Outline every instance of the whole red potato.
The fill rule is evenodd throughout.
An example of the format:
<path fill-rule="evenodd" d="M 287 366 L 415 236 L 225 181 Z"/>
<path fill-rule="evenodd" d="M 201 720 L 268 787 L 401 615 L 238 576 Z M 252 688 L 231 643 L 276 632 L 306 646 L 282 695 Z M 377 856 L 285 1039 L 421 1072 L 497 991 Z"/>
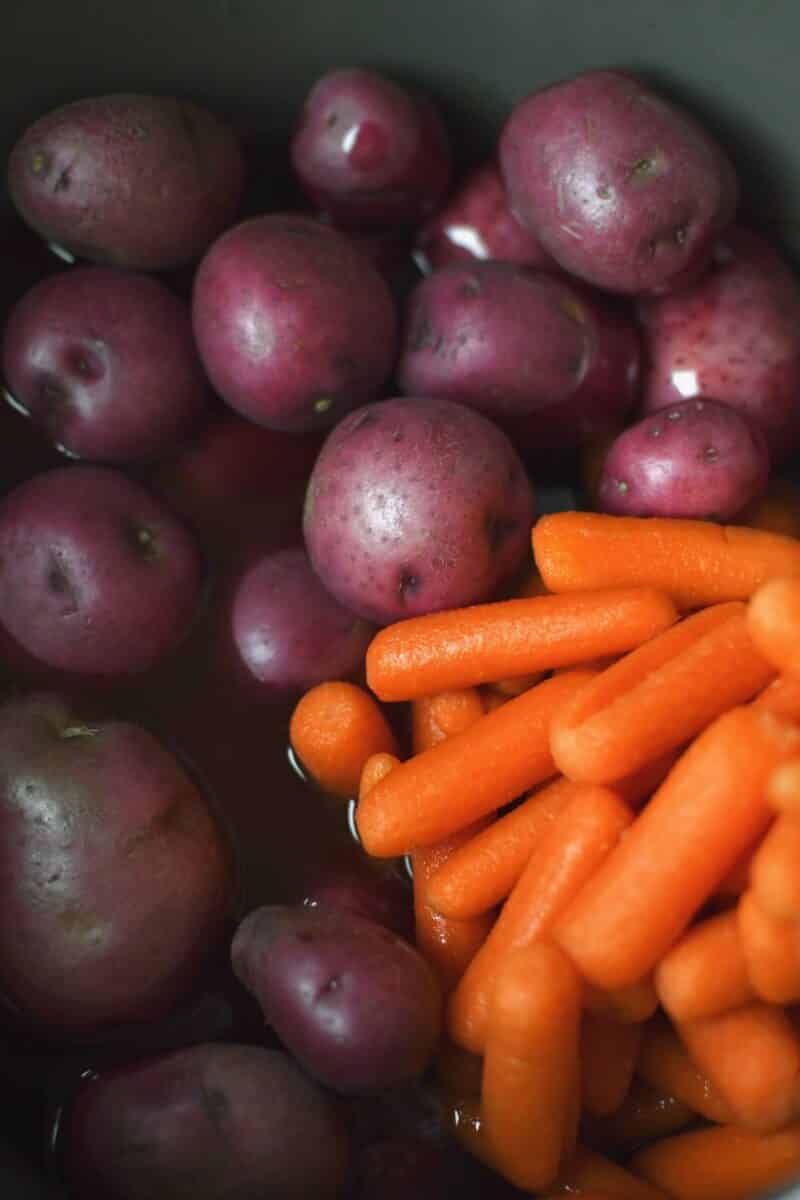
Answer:
<path fill-rule="evenodd" d="M 78 465 L 49 470 L 19 485 L 0 502 L 0 623 L 31 655 L 52 667 L 67 671 L 108 676 L 146 671 L 175 646 L 188 631 L 196 609 L 203 577 L 202 557 L 192 536 L 164 505 L 139 484 L 113 469 Z"/>
<path fill-rule="evenodd" d="M 375 398 L 390 375 L 396 348 L 396 318 L 394 304 L 386 283 L 364 254 L 345 236 L 310 218 L 289 214 L 276 214 L 248 220 L 225 233 L 212 247 L 198 268 L 193 293 L 193 324 L 199 352 L 210 379 L 222 398 L 244 417 L 270 428 L 292 432 L 328 428 L 353 407 Z"/>
<path fill-rule="evenodd" d="M 403 345 L 397 372 L 402 389 L 412 395 L 439 397 L 471 406 L 494 420 L 509 433 L 518 449 L 535 451 L 575 447 L 588 436 L 620 425 L 636 399 L 639 376 L 640 343 L 632 318 L 611 308 L 607 298 L 593 295 L 559 274 L 546 274 L 499 262 L 474 262 L 443 267 L 418 284 L 408 301 Z"/>
<path fill-rule="evenodd" d="M 162 270 L 198 259 L 212 241 L 237 218 L 244 182 L 244 165 L 237 135 L 209 111 L 189 101 L 172 97 L 120 93 L 82 99 L 52 110 L 27 128 L 11 151 L 8 167 L 8 187 L 12 200 L 23 219 L 48 241 L 58 243 L 75 256 L 102 263 L 144 270 Z"/>
<path fill-rule="evenodd" d="M 452 153 L 441 116 L 426 98 L 415 96 L 394 81 L 374 71 L 356 68 L 330 72 L 318 80 L 304 102 L 291 143 L 292 168 L 308 198 L 341 228 L 378 229 L 417 224 L 437 208 L 449 185 Z"/>
<path fill-rule="evenodd" d="M 531 231 L 523 227 L 512 212 L 500 172 L 496 164 L 490 161 L 476 168 L 467 175 L 442 209 L 418 230 L 415 241 L 419 258 L 430 271 L 456 262 L 491 260 L 510 262 L 540 270 L 554 269 L 556 264 Z"/>
<path fill-rule="evenodd" d="M 121 720 L 88 720 L 59 696 L 38 693 L 0 706 L 0 901 L 5 917 L 0 934 L 0 990 L 23 1021 L 54 1035 L 73 1037 L 94 1034 L 105 1027 L 156 1020 L 166 1015 L 192 984 L 211 953 L 218 948 L 232 914 L 234 881 L 230 848 L 196 784 L 175 758 L 145 728 Z"/>
<path fill-rule="evenodd" d="M 507 437 L 483 415 L 452 401 L 406 397 L 379 402 L 351 413 L 328 436 L 309 480 L 304 515 L 304 535 L 310 559 L 322 582 L 346 607 L 379 625 L 429 611 L 486 600 L 520 565 L 530 551 L 530 531 L 534 513 L 534 495 L 521 461 Z"/>
<path fill-rule="evenodd" d="M 514 108 L 502 132 L 498 154 L 513 212 L 565 270 L 603 289 L 625 293 L 662 292 L 676 286 L 703 264 L 716 237 L 734 217 L 738 194 L 736 174 L 725 152 L 689 113 L 654 92 L 630 74 L 607 70 L 591 71 L 528 96 Z"/>
<path fill-rule="evenodd" d="M 736 409 L 709 399 L 685 400 L 642 419 L 625 430 L 610 444 L 596 489 L 596 505 L 601 511 L 628 516 L 652 516 L 729 521 L 766 490 L 769 472 L 769 455 L 764 434 Z"/>
<path fill-rule="evenodd" d="M 788 457 L 800 444 L 800 282 L 783 258 L 760 235 L 742 227 L 733 227 L 716 243 L 710 271 L 695 284 L 673 295 L 639 304 L 649 366 L 644 383 L 644 411 L 650 413 L 694 397 L 713 398 L 735 408 L 761 428 L 767 437 L 773 465 Z"/>
<path fill-rule="evenodd" d="M 27 292 L 11 313 L 2 338 L 2 365 L 5 381 L 16 402 L 59 448 L 76 457 L 111 462 L 134 462 L 169 455 L 207 411 L 210 391 L 195 348 L 188 307 L 163 284 L 142 274 L 102 267 L 77 267 L 51 277 Z"/>

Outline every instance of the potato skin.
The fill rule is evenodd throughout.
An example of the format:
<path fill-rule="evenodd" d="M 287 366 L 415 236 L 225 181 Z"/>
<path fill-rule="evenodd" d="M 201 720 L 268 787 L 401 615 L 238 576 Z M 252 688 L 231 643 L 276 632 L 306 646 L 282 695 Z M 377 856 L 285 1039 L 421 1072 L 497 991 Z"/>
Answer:
<path fill-rule="evenodd" d="M 788 264 L 768 242 L 751 230 L 738 226 L 730 228 L 715 245 L 711 268 L 699 281 L 674 295 L 639 303 L 649 367 L 645 381 L 644 412 L 653 412 L 691 397 L 708 396 L 736 408 L 767 434 L 773 466 L 789 456 L 800 444 L 800 283 Z"/>
<path fill-rule="evenodd" d="M 214 1200 L 333 1200 L 340 1195 L 348 1160 L 347 1134 L 332 1101 L 281 1052 L 248 1045 L 204 1044 L 161 1057 L 137 1062 L 85 1082 L 63 1117 L 61 1138 L 66 1178 L 83 1200 Z"/>
<path fill-rule="evenodd" d="M 235 972 L 260 1003 L 266 1023 L 315 1079 L 343 1094 L 364 1095 L 402 1084 L 420 1077 L 428 1065 L 441 1030 L 442 999 L 439 986 L 430 968 L 414 947 L 375 922 L 344 909 L 266 906 L 253 910 L 240 925 L 232 943 L 231 957 Z"/>
<path fill-rule="evenodd" d="M 322 448 L 307 488 L 303 530 L 312 564 L 327 588 L 347 607 L 379 625 L 429 611 L 477 602 L 489 598 L 530 552 L 530 532 L 535 506 L 533 492 L 521 461 L 507 437 L 486 417 L 452 401 L 408 397 L 378 402 L 351 413 L 332 431 Z"/>
<path fill-rule="evenodd" d="M 58 695 L 36 693 L 0 707 L 0 904 L 5 915 L 0 931 L 0 989 L 25 1023 L 63 1037 L 81 1038 L 110 1027 L 162 1018 L 185 993 L 212 952 L 217 951 L 232 915 L 235 888 L 230 847 L 193 780 L 175 758 L 144 728 L 124 721 L 89 722 Z"/>
<path fill-rule="evenodd" d="M 597 506 L 601 511 L 626 516 L 654 516 L 729 521 L 766 489 L 769 471 L 769 455 L 764 434 L 734 408 L 708 400 L 686 400 L 646 417 L 621 433 L 612 444 L 605 459 L 596 492 Z"/>
<path fill-rule="evenodd" d="M 651 293 L 669 290 L 694 273 L 707 257 L 714 237 L 733 219 L 738 193 L 735 171 L 725 153 L 694 118 L 626 73 L 605 70 L 588 72 L 527 97 L 511 112 L 500 139 L 500 161 L 513 212 L 565 270 L 605 290 L 627 293 Z"/>
<path fill-rule="evenodd" d="M 244 162 L 236 134 L 208 111 L 192 102 L 172 97 L 122 93 L 82 99 L 52 110 L 26 129 L 10 153 L 8 183 L 11 198 L 23 219 L 48 241 L 56 242 L 78 257 L 121 267 L 158 270 L 184 265 L 200 257 L 212 240 L 237 218 L 244 184 Z"/>

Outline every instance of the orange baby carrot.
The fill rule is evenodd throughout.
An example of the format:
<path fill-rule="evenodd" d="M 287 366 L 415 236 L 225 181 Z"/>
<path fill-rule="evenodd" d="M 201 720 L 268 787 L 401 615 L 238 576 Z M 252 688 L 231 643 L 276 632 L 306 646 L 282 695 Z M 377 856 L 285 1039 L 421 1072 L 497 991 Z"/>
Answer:
<path fill-rule="evenodd" d="M 412 706 L 412 740 L 414 753 L 419 753 L 458 733 L 467 729 L 484 714 L 484 706 L 479 692 L 472 687 L 444 692 L 417 700 Z"/>
<path fill-rule="evenodd" d="M 800 919 L 800 820 L 794 814 L 784 813 L 777 818 L 754 855 L 750 871 L 751 885 L 761 907 L 776 917 L 785 920 Z"/>
<path fill-rule="evenodd" d="M 750 600 L 748 607 L 748 626 L 753 642 L 765 659 L 773 665 L 776 670 L 791 677 L 800 677 L 800 577 L 779 577 L 768 580 L 759 587 Z"/>
<path fill-rule="evenodd" d="M 427 898 L 433 908 L 447 915 L 461 918 L 487 911 L 506 898 L 524 870 L 537 844 L 583 786 L 560 778 L 535 792 L 510 812 L 499 818 L 455 852 L 429 879 Z"/>
<path fill-rule="evenodd" d="M 584 1112 L 582 1119 L 582 1138 L 589 1145 L 607 1153 L 630 1153 L 653 1140 L 674 1134 L 697 1120 L 697 1114 L 687 1105 L 675 1097 L 651 1087 L 635 1077 L 623 1103 L 612 1115 L 596 1118 Z"/>
<path fill-rule="evenodd" d="M 756 847 L 754 846 L 745 851 L 720 883 L 715 893 L 715 897 L 727 906 L 726 902 L 737 899 L 749 886 L 749 880 L 750 864 Z"/>
<path fill-rule="evenodd" d="M 570 1146 L 575 1133 L 571 1126 L 579 1085 L 578 1064 L 581 986 L 576 970 L 561 950 L 544 940 L 509 956 L 498 973 L 488 1021 L 481 1101 L 487 1139 L 500 1174 L 521 1189 L 536 1190 L 549 1186 L 557 1178 L 566 1146 Z"/>
<path fill-rule="evenodd" d="M 417 947 L 436 973 L 445 992 L 451 990 L 462 976 L 466 968 L 484 942 L 492 925 L 492 918 L 488 913 L 464 920 L 453 920 L 432 909 L 427 899 L 427 887 L 431 877 L 453 852 L 479 832 L 486 823 L 482 820 L 432 846 L 416 850 L 412 855 L 415 926 Z"/>
<path fill-rule="evenodd" d="M 523 874 L 506 902 L 489 936 L 470 964 L 449 1000 L 447 1022 L 450 1035 L 454 1042 L 480 1054 L 484 1047 L 489 1009 L 498 971 L 511 953 L 528 946 L 547 932 L 559 914 L 611 850 L 632 820 L 630 810 L 613 792 L 598 788 L 584 791 L 573 799 L 536 848 Z"/>
<path fill-rule="evenodd" d="M 396 755 L 385 752 L 380 752 L 370 756 L 366 761 L 362 769 L 359 783 L 358 794 L 359 800 L 381 780 L 400 764 L 400 760 Z"/>
<path fill-rule="evenodd" d="M 585 786 L 560 777 L 536 791 L 513 810 L 498 819 L 454 854 L 431 878 L 428 890 L 428 900 L 439 912 L 456 917 L 471 916 L 494 907 L 508 896 L 525 868 L 539 840 L 566 806 Z M 616 783 L 613 790 L 632 807 L 647 799 L 662 781 L 675 761 L 675 754 L 663 756 L 634 774 Z"/>
<path fill-rule="evenodd" d="M 730 910 L 696 924 L 677 942 L 661 961 L 655 972 L 655 984 L 661 1004 L 675 1021 L 682 1021 L 717 1015 L 747 1003 L 754 998 L 741 941 L 736 910 Z"/>
<path fill-rule="evenodd" d="M 359 803 L 356 819 L 361 839 L 367 852 L 378 857 L 391 857 L 435 843 L 512 800 L 536 784 L 556 773 L 548 743 L 550 723 L 561 705 L 592 676 L 588 672 L 577 672 L 549 679 L 478 720 L 470 728 L 409 759 L 378 784 Z"/>
<path fill-rule="evenodd" d="M 641 767 L 649 761 L 688 741 L 722 712 L 749 699 L 766 686 L 774 672 L 754 647 L 747 630 L 745 606 L 737 602 L 709 608 L 694 614 L 647 642 L 601 673 L 564 707 L 552 724 L 551 747 L 556 764 L 567 777 L 586 782 L 609 784 Z"/>
<path fill-rule="evenodd" d="M 767 788 L 767 797 L 772 808 L 778 812 L 800 818 L 800 758 L 782 764 L 774 770 L 769 780 Z"/>
<path fill-rule="evenodd" d="M 800 538 L 800 490 L 789 481 L 781 479 L 772 479 L 768 485 L 766 492 L 738 514 L 737 523 L 743 525 L 776 533 L 795 538 Z"/>
<path fill-rule="evenodd" d="M 621 1107 L 629 1091 L 636 1066 L 641 1038 L 641 1026 L 621 1023 L 588 1011 L 582 1018 L 580 1048 L 582 1098 L 584 1107 L 591 1114 L 601 1116 L 613 1113 Z"/>
<path fill-rule="evenodd" d="M 675 1200 L 748 1200 L 795 1181 L 800 1173 L 800 1121 L 779 1132 L 763 1135 L 731 1126 L 710 1128 L 684 1133 L 649 1146 L 635 1155 L 631 1165 L 654 1185 L 661 1188 Z"/>
<path fill-rule="evenodd" d="M 728 601 L 748 599 L 764 581 L 775 576 L 800 574 L 800 543 L 793 538 L 740 526 L 724 526 L 705 521 L 652 517 L 646 518 L 614 516 L 584 512 L 562 512 L 541 517 L 533 527 L 532 540 L 536 563 L 547 589 L 559 593 L 618 587 L 651 586 L 670 595 L 680 608 L 691 608 Z"/>
<path fill-rule="evenodd" d="M 599 1153 L 582 1146 L 566 1164 L 552 1190 L 554 1196 L 566 1193 L 583 1196 L 597 1192 L 611 1196 L 618 1200 L 667 1200 L 666 1194 L 646 1180 L 618 1165 Z"/>
<path fill-rule="evenodd" d="M 351 683 L 335 681 L 319 684 L 306 692 L 294 709 L 290 724 L 290 742 L 301 764 L 322 789 L 345 799 L 357 794 L 363 765 L 372 754 L 379 752 L 397 753 L 395 739 L 383 714 L 374 699 L 363 689 Z"/>
<path fill-rule="evenodd" d="M 607 1016 L 622 1024 L 637 1024 L 647 1021 L 656 1013 L 659 1003 L 652 976 L 648 976 L 636 983 L 619 989 L 604 991 L 584 982 L 584 1005 L 588 1011 Z"/>
<path fill-rule="evenodd" d="M 710 1121 L 720 1123 L 729 1123 L 732 1118 L 731 1111 L 714 1086 L 693 1061 L 672 1027 L 657 1018 L 645 1030 L 640 1048 L 637 1070 L 638 1075 L 650 1086 L 669 1095 L 673 1095 L 696 1113 Z"/>
<path fill-rule="evenodd" d="M 683 1023 L 677 1028 L 691 1057 L 711 1081 L 731 1111 L 734 1123 L 761 1132 L 774 1132 L 800 1115 L 800 1092 L 798 1086 L 800 1071 L 800 1037 L 782 1009 L 755 1001 L 744 1007 L 713 1017 Z"/>
<path fill-rule="evenodd" d="M 771 711 L 777 715 L 788 717 L 795 720 L 800 720 L 800 680 L 786 676 L 779 676 L 762 691 L 754 701 L 757 706 Z"/>
<path fill-rule="evenodd" d="M 589 981 L 602 988 L 615 989 L 636 982 L 653 969 L 744 852 L 767 827 L 771 814 L 763 793 L 771 772 L 780 762 L 798 754 L 800 727 L 753 707 L 741 707 L 722 715 L 692 743 L 620 842 L 562 915 L 553 933 Z"/>
<path fill-rule="evenodd" d="M 534 686 L 544 678 L 546 672 L 538 671 L 527 675 L 511 676 L 496 680 L 489 686 L 507 699 L 518 695 Z"/>
<path fill-rule="evenodd" d="M 800 922 L 780 920 L 762 908 L 751 890 L 741 897 L 738 907 L 738 923 L 743 955 L 753 990 L 758 997 L 769 1003 L 780 1005 L 794 1004 L 800 1001 Z"/>
<path fill-rule="evenodd" d="M 381 700 L 407 700 L 447 690 L 489 683 L 507 676 L 522 676 L 628 651 L 671 625 L 678 618 L 674 605 L 666 596 L 652 589 L 627 588 L 575 595 L 549 595 L 477 605 L 406 619 L 378 631 L 369 646 L 366 659 L 367 683 Z"/>

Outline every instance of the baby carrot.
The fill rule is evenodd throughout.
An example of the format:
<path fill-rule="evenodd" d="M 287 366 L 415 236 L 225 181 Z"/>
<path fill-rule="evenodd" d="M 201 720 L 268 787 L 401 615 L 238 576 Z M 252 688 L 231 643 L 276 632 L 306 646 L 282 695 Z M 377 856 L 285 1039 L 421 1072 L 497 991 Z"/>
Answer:
<path fill-rule="evenodd" d="M 800 538 L 800 490 L 789 481 L 781 479 L 772 479 L 768 485 L 766 492 L 739 513 L 736 521 L 740 524 L 796 538 Z"/>
<path fill-rule="evenodd" d="M 319 684 L 305 693 L 294 709 L 290 723 L 290 742 L 301 764 L 323 790 L 346 799 L 357 794 L 362 768 L 369 757 L 376 752 L 396 753 L 395 739 L 383 714 L 374 699 L 360 687 L 347 682 L 332 681 Z"/>
<path fill-rule="evenodd" d="M 737 899 L 749 887 L 749 879 L 750 865 L 755 848 L 755 844 L 743 853 L 720 883 L 715 893 L 715 898 L 721 901 L 726 908 L 726 902 Z"/>
<path fill-rule="evenodd" d="M 675 1097 L 705 1119 L 716 1123 L 729 1123 L 732 1118 L 731 1111 L 711 1082 L 693 1061 L 672 1027 L 660 1020 L 654 1020 L 644 1031 L 637 1067 L 638 1076 L 652 1087 L 662 1092 Z"/>
<path fill-rule="evenodd" d="M 741 941 L 736 910 L 730 910 L 698 923 L 681 938 L 662 959 L 655 972 L 656 989 L 662 1005 L 674 1020 L 681 1021 L 717 1015 L 747 1003 L 754 998 Z"/>
<path fill-rule="evenodd" d="M 485 940 L 492 925 L 492 917 L 487 913 L 464 920 L 453 920 L 432 909 L 427 899 L 427 888 L 430 878 L 452 853 L 478 833 L 485 824 L 484 820 L 454 834 L 433 846 L 419 849 L 412 853 L 413 880 L 416 944 L 420 952 L 433 968 L 446 993 L 456 984 Z"/>
<path fill-rule="evenodd" d="M 760 586 L 751 598 L 748 607 L 748 627 L 754 643 L 764 658 L 780 672 L 792 677 L 800 677 L 800 577 L 776 577 L 768 580 Z"/>
<path fill-rule="evenodd" d="M 584 982 L 584 1005 L 588 1011 L 609 1017 L 622 1024 L 638 1024 L 648 1020 L 656 1013 L 659 1003 L 652 977 L 648 976 L 637 983 L 609 991 L 604 991 Z"/>
<path fill-rule="evenodd" d="M 387 776 L 392 770 L 400 764 L 400 760 L 396 755 L 385 752 L 380 752 L 370 756 L 363 766 L 359 782 L 358 794 L 359 800 L 381 780 Z"/>
<path fill-rule="evenodd" d="M 586 782 L 609 784 L 642 767 L 649 761 L 689 740 L 720 714 L 754 696 L 768 684 L 774 672 L 754 647 L 747 630 L 745 606 L 737 602 L 702 610 L 650 640 L 601 673 L 562 708 L 551 728 L 551 747 L 556 764 L 567 777 Z"/>
<path fill-rule="evenodd" d="M 780 813 L 784 813 L 795 818 L 800 817 L 800 758 L 780 765 L 775 769 L 770 777 L 767 788 L 767 797 L 773 809 Z"/>
<path fill-rule="evenodd" d="M 722 715 L 691 744 L 626 834 L 561 916 L 553 933 L 589 981 L 604 989 L 616 989 L 636 982 L 653 969 L 744 852 L 767 827 L 771 815 L 763 792 L 771 772 L 780 762 L 797 755 L 800 748 L 800 727 L 752 707 L 741 707 Z"/>
<path fill-rule="evenodd" d="M 627 1096 L 635 1070 L 641 1038 L 641 1026 L 621 1023 L 587 1011 L 582 1018 L 580 1049 L 582 1100 L 585 1108 L 591 1114 L 601 1116 L 611 1114 L 619 1109 Z"/>
<path fill-rule="evenodd" d="M 670 626 L 678 618 L 674 605 L 666 596 L 652 589 L 627 588 L 574 595 L 549 595 L 470 606 L 407 619 L 380 630 L 371 641 L 366 657 L 367 683 L 381 700 L 407 700 L 440 692 L 580 663 L 630 650 Z"/>
<path fill-rule="evenodd" d="M 787 920 L 800 919 L 800 820 L 793 814 L 783 813 L 777 818 L 754 855 L 751 865 L 750 877 L 754 894 L 762 908 L 777 918 Z"/>
<path fill-rule="evenodd" d="M 570 1126 L 579 1085 L 578 1064 L 581 986 L 576 971 L 561 950 L 544 940 L 509 956 L 498 973 L 488 1021 L 481 1101 L 488 1143 L 499 1172 L 517 1187 L 533 1191 L 549 1186 L 557 1178 L 565 1147 L 570 1145 L 575 1132 Z"/>
<path fill-rule="evenodd" d="M 554 1196 L 566 1193 L 583 1196 L 595 1193 L 607 1194 L 617 1200 L 667 1200 L 666 1194 L 649 1182 L 598 1153 L 582 1146 L 566 1164 L 552 1190 Z"/>
<path fill-rule="evenodd" d="M 368 853 L 378 857 L 391 857 L 435 843 L 512 800 L 531 787 L 556 773 L 549 747 L 549 731 L 553 716 L 564 702 L 592 676 L 588 672 L 576 672 L 546 680 L 521 696 L 510 700 L 462 732 L 409 759 L 378 784 L 359 803 L 356 818 L 361 840 Z"/>
<path fill-rule="evenodd" d="M 661 1188 L 675 1200 L 749 1200 L 770 1190 L 795 1181 L 800 1173 L 800 1121 L 779 1132 L 763 1135 L 731 1126 L 713 1127 L 681 1134 L 655 1143 L 636 1154 L 631 1165 L 654 1185 Z"/>
<path fill-rule="evenodd" d="M 483 1050 L 489 1009 L 498 971 L 511 953 L 528 946 L 548 931 L 557 916 L 615 844 L 632 819 L 630 811 L 616 795 L 604 789 L 597 788 L 577 795 L 556 821 L 535 850 L 523 874 L 505 904 L 487 939 L 470 964 L 450 998 L 447 1019 L 450 1036 L 458 1044 L 479 1054 Z"/>
<path fill-rule="evenodd" d="M 796 679 L 786 676 L 779 676 L 762 691 L 754 701 L 757 706 L 769 710 L 777 715 L 789 717 L 800 722 L 800 679 Z"/>
<path fill-rule="evenodd" d="M 688 1105 L 668 1094 L 651 1087 L 635 1077 L 621 1106 L 609 1116 L 597 1117 L 584 1113 L 582 1119 L 582 1138 L 588 1144 L 609 1153 L 631 1153 L 650 1141 L 675 1134 L 697 1120 L 697 1116 Z"/>
<path fill-rule="evenodd" d="M 800 1001 L 800 922 L 780 920 L 762 908 L 752 890 L 741 897 L 738 907 L 738 923 L 743 955 L 754 993 L 766 1002 L 779 1005 L 795 1004 Z"/>
<path fill-rule="evenodd" d="M 690 1056 L 711 1081 L 731 1111 L 734 1123 L 759 1132 L 774 1132 L 800 1115 L 800 1093 L 798 1089 L 798 1076 L 800 1072 L 800 1039 L 784 1010 L 755 1001 L 743 1007 L 717 1016 L 681 1023 L 678 1030 Z"/>
<path fill-rule="evenodd" d="M 800 574 L 800 543 L 793 538 L 740 526 L 723 526 L 706 521 L 650 517 L 625 517 L 583 512 L 563 512 L 542 516 L 533 527 L 532 540 L 536 563 L 547 589 L 559 593 L 618 587 L 654 587 L 670 595 L 680 608 L 692 608 L 726 601 L 748 599 L 764 581 L 775 576 Z"/>
<path fill-rule="evenodd" d="M 466 917 L 492 908 L 508 896 L 525 868 L 537 843 L 570 801 L 586 786 L 560 777 L 536 791 L 513 810 L 501 817 L 457 851 L 431 878 L 428 890 L 428 901 L 440 912 L 456 917 Z M 675 754 L 662 757 L 614 785 L 614 791 L 633 808 L 648 798 L 662 781 L 675 761 Z"/>
<path fill-rule="evenodd" d="M 412 739 L 414 754 L 419 753 L 455 734 L 467 729 L 484 714 L 484 706 L 480 695 L 476 689 L 467 688 L 443 692 L 417 700 L 412 706 Z"/>

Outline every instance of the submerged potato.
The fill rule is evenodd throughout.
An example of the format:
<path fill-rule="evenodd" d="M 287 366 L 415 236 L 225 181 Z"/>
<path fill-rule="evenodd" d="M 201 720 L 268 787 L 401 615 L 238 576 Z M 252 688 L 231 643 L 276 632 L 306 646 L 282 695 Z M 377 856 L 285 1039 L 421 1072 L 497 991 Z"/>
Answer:
<path fill-rule="evenodd" d="M 180 265 L 198 258 L 210 244 L 237 216 L 244 183 L 244 164 L 237 136 L 213 114 L 190 101 L 166 96 L 115 94 L 78 100 L 49 112 L 26 129 L 10 153 L 7 181 L 11 198 L 24 220 L 48 241 L 56 242 L 81 259 L 154 271 Z"/>
<path fill-rule="evenodd" d="M 530 532 L 534 511 L 534 496 L 522 463 L 508 438 L 484 416 L 452 401 L 405 397 L 369 405 L 349 415 L 330 433 L 308 482 L 303 529 L 312 564 L 327 588 L 352 610 L 377 623 L 484 600 L 519 566 L 530 551 Z"/>

